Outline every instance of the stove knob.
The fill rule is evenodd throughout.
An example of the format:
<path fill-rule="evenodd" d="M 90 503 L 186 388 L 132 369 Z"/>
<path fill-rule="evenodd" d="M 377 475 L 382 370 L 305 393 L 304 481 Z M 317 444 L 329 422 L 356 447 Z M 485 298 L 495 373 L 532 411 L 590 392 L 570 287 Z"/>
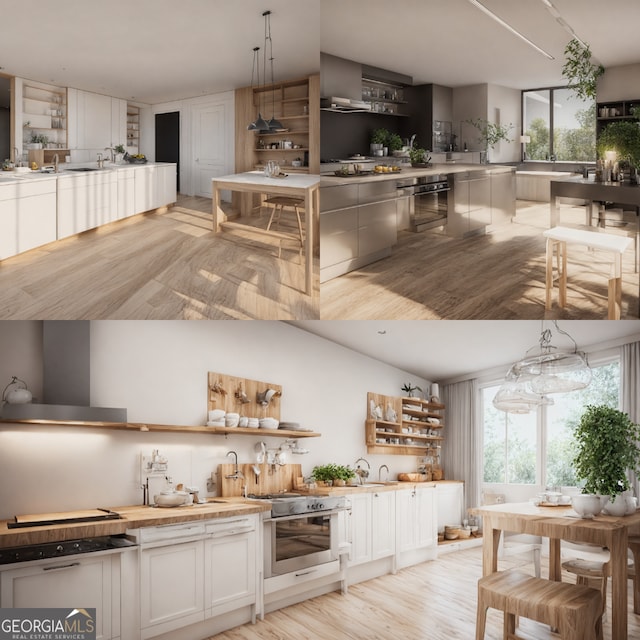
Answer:
<path fill-rule="evenodd" d="M 64 547 L 62 545 L 58 545 L 56 548 L 56 552 L 61 553 L 64 551 Z"/>
<path fill-rule="evenodd" d="M 44 558 L 44 552 L 42 550 L 38 550 L 36 554 L 38 558 Z"/>
<path fill-rule="evenodd" d="M 14 557 L 16 561 L 19 561 L 20 559 L 20 554 L 19 552 L 15 552 Z"/>
<path fill-rule="evenodd" d="M 317 505 L 317 509 L 320 510 L 324 508 L 324 507 L 323 503 L 318 503 Z"/>
<path fill-rule="evenodd" d="M 73 544 L 73 548 L 77 550 L 81 549 L 80 548 L 80 544 L 76 542 L 76 543 Z"/>

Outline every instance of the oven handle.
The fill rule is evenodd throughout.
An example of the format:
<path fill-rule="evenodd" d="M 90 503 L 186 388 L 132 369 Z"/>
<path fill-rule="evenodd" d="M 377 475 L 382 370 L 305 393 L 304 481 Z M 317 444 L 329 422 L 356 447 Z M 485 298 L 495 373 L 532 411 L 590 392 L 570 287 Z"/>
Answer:
<path fill-rule="evenodd" d="M 324 516 L 330 516 L 349 509 L 346 505 L 345 507 L 339 507 L 329 510 L 307 511 L 302 513 L 283 516 L 278 516 L 274 517 L 270 515 L 264 518 L 263 522 L 273 522 L 296 519 L 300 519 L 305 517 Z"/>

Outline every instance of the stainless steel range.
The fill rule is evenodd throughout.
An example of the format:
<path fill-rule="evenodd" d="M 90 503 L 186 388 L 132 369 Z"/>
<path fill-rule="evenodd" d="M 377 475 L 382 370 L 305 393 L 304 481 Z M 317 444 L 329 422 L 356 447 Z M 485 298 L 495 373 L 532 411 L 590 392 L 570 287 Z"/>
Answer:
<path fill-rule="evenodd" d="M 264 538 L 264 562 L 265 578 L 306 569 L 339 559 L 338 514 L 346 509 L 345 497 L 325 496 L 304 496 L 297 494 L 269 494 L 249 497 L 255 499 L 266 499 L 272 501 L 272 510 L 263 516 Z"/>

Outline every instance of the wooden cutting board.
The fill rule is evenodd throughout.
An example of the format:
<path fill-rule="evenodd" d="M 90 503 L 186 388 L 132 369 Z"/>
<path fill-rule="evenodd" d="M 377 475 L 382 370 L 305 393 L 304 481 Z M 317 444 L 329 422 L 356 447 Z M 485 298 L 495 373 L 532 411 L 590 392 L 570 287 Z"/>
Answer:
<path fill-rule="evenodd" d="M 99 521 L 120 518 L 119 514 L 105 509 L 90 509 L 56 513 L 46 513 L 23 515 L 15 516 L 14 522 L 8 522 L 8 528 L 12 528 L 58 524 Z"/>

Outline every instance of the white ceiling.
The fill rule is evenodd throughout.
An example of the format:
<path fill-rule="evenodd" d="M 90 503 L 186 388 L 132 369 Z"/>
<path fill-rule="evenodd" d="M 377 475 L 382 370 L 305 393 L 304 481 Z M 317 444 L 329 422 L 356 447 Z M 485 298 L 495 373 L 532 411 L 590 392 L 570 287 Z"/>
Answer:
<path fill-rule="evenodd" d="M 276 79 L 301 77 L 319 71 L 319 0 L 108 0 L 101 2 L 82 0 L 56 0 L 50 3 L 39 0 L 0 0 L 2 35 L 0 39 L 0 64 L 3 73 L 62 86 L 67 86 L 151 104 L 223 91 L 251 85 L 252 76 L 253 47 L 264 45 L 264 20 L 261 13 L 268 9 L 272 11 L 271 21 L 275 74 Z"/>
<path fill-rule="evenodd" d="M 110 0 L 101 3 L 84 0 L 1 0 L 2 36 L 0 40 L 0 66 L 5 74 L 93 91 L 150 104 L 223 91 L 251 84 L 252 47 L 264 45 L 263 10 L 271 9 L 276 79 L 299 77 L 319 70 L 319 50 L 413 76 L 415 83 L 432 82 L 452 87 L 486 82 L 523 89 L 562 84 L 563 49 L 570 38 L 538 0 L 485 0 L 485 4 L 557 58 L 549 61 L 464 0 L 173 0 Z M 628 0 L 552 0 L 564 18 L 582 39 L 588 42 L 596 58 L 606 66 L 640 62 L 640 38 L 636 37 L 640 18 L 640 1 Z"/>
<path fill-rule="evenodd" d="M 441 381 L 492 368 L 504 366 L 506 374 L 507 366 L 522 357 L 529 348 L 537 346 L 543 328 L 552 330 L 552 344 L 559 348 L 573 349 L 571 340 L 561 335 L 550 321 L 524 320 L 484 321 L 480 320 L 462 321 L 297 321 L 290 324 L 355 351 L 431 381 Z M 575 340 L 580 350 L 589 351 L 595 345 L 600 346 L 629 338 L 640 341 L 640 320 L 617 321 L 597 320 L 582 320 L 574 321 L 560 320 L 557 325 Z"/>
<path fill-rule="evenodd" d="M 551 62 L 465 0 L 322 0 L 321 17 L 321 50 L 327 53 L 412 76 L 415 84 L 434 83 L 452 87 L 488 83 L 523 89 L 566 84 L 561 75 L 565 46 L 572 37 L 556 21 L 541 0 L 481 0 L 485 5 L 555 58 Z M 640 23 L 640 1 L 629 0 L 552 0 L 555 7 L 580 38 L 589 44 L 594 57 L 606 67 L 640 62 L 640 39 L 637 34 Z"/>

